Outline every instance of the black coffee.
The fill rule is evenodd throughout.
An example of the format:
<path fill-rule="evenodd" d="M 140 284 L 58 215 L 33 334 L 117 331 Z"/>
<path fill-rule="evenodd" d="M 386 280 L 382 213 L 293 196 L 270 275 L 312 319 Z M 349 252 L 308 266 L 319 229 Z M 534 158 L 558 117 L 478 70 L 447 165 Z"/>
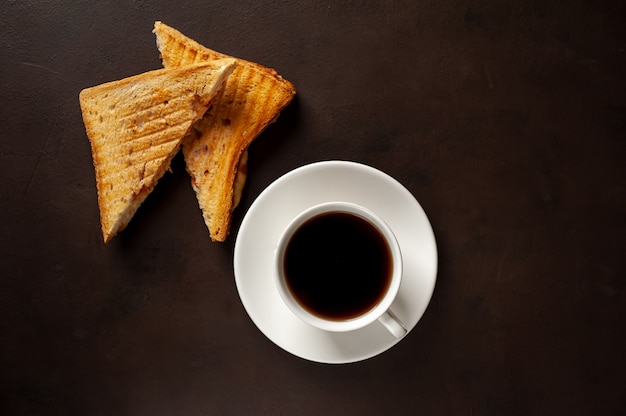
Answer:
<path fill-rule="evenodd" d="M 333 212 L 321 214 L 310 219 L 298 228 L 287 245 L 284 260 L 284 269 L 287 285 L 296 299 L 305 309 L 322 318 L 334 320 L 343 320 L 356 317 L 370 310 L 382 299 L 390 284 L 392 272 L 392 262 L 390 249 L 381 233 L 367 221 L 358 216 L 347 213 Z"/>

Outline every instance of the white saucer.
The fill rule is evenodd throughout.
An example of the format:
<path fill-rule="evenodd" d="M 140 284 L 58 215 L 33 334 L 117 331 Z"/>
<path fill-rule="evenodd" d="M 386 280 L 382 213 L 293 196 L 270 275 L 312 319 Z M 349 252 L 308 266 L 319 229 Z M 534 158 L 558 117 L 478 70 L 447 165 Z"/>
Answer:
<path fill-rule="evenodd" d="M 292 218 L 308 207 L 327 201 L 345 201 L 360 204 L 377 213 L 395 233 L 403 255 L 404 272 L 401 287 L 391 309 L 409 331 L 415 326 L 425 311 L 433 293 L 437 271 L 437 248 L 431 225 L 424 211 L 412 194 L 396 180 L 376 169 L 359 163 L 342 161 L 327 161 L 310 164 L 296 169 L 282 176 L 265 189 L 253 203 L 243 219 L 236 241 L 234 255 L 234 270 L 236 283 L 242 303 L 253 322 L 270 340 L 285 350 L 301 358 L 324 363 L 345 363 L 363 360 L 384 352 L 401 340 L 393 337 L 378 321 L 356 331 L 342 333 L 328 332 L 315 328 L 297 318 L 282 301 L 273 281 L 273 257 L 280 234 Z"/>

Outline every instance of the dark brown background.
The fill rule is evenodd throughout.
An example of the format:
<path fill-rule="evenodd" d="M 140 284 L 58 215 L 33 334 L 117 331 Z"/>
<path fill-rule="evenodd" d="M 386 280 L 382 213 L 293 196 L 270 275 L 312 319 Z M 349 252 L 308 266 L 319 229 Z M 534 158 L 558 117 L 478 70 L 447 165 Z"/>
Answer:
<path fill-rule="evenodd" d="M 432 414 L 456 415 L 621 414 L 626 406 L 626 260 L 626 44 L 623 2 L 563 1 L 343 1 L 339 2 L 233 1 L 8 2 L 0 8 L 0 168 L 0 413 L 4 415 L 252 415 L 325 415 Z M 392 350 L 364 362 L 333 366 L 304 361 L 281 350 L 259 332 L 244 311 L 237 294 L 232 269 L 233 246 L 241 220 L 254 199 L 273 179 L 305 163 L 329 159 L 348 159 L 372 165 L 394 176 L 417 197 L 432 221 L 440 253 L 439 274 L 433 300 L 418 326 Z M 211 244 L 180 156 L 124 232 L 107 245 L 102 244 L 91 155 L 77 99 L 80 89 L 160 67 L 151 25 L 160 19 L 214 49 L 272 66 L 298 87 L 298 98 L 251 147 L 248 184 L 227 243 Z"/>

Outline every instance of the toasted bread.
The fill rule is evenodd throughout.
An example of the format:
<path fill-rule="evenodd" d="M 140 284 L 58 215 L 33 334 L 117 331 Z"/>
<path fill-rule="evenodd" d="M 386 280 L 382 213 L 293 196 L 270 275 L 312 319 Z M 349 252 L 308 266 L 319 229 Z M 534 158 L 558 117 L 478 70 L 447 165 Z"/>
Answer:
<path fill-rule="evenodd" d="M 237 58 L 238 65 L 220 93 L 216 96 L 204 117 L 195 126 L 196 134 L 187 136 L 183 142 L 185 162 L 212 241 L 224 241 L 230 230 L 233 210 L 240 198 L 246 176 L 245 165 L 249 145 L 267 126 L 275 120 L 283 109 L 295 96 L 295 87 L 272 69 Z M 156 22 L 154 31 L 164 67 L 169 68 L 226 58 L 230 56 L 209 49 L 161 22 Z"/>
<path fill-rule="evenodd" d="M 85 89 L 80 92 L 79 99 L 87 135 L 90 140 L 95 171 L 102 232 L 106 243 L 128 224 L 138 208 L 168 168 L 172 159 L 179 149 L 182 141 L 195 122 L 203 116 L 209 104 L 237 65 L 234 59 L 224 59 L 180 68 L 160 69 Z"/>

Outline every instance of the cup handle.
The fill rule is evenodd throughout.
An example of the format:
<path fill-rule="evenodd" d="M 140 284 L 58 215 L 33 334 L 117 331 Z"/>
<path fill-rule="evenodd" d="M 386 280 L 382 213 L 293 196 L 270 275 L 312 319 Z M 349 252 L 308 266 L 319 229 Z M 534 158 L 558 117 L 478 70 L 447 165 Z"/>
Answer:
<path fill-rule="evenodd" d="M 378 318 L 379 322 L 383 324 L 383 325 L 391 334 L 397 338 L 401 338 L 408 332 L 402 323 L 391 311 L 392 310 L 387 310 L 382 316 Z"/>

